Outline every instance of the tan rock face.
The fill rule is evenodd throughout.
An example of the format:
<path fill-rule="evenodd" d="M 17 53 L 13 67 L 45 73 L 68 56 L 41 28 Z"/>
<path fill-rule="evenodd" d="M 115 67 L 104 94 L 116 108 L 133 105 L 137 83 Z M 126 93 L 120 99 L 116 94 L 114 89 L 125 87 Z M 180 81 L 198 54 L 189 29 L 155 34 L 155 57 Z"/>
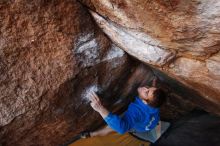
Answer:
<path fill-rule="evenodd" d="M 184 84 L 200 93 L 203 97 L 216 104 L 220 105 L 220 78 L 219 74 L 220 64 L 219 58 L 220 44 L 220 29 L 219 31 L 220 21 L 219 17 L 220 11 L 220 3 L 218 0 L 204 1 L 186 1 L 172 0 L 168 1 L 160 0 L 151 1 L 141 0 L 136 0 L 132 1 L 126 0 L 93 0 L 89 1 L 81 1 L 91 8 L 91 12 L 96 21 L 103 30 L 111 39 L 113 41 L 131 55 L 144 62 L 153 65 Z"/>

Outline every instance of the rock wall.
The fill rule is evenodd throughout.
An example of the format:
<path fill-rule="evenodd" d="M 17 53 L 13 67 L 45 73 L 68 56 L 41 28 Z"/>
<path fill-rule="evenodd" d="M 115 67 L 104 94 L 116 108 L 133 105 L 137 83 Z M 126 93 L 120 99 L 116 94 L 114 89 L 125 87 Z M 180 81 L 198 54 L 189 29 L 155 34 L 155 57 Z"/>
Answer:
<path fill-rule="evenodd" d="M 204 55 L 186 55 L 195 51 L 179 51 L 186 49 L 184 42 L 172 41 L 172 35 L 166 36 L 161 27 L 156 25 L 151 28 L 153 21 L 157 15 L 152 11 L 152 17 L 141 14 L 139 8 L 135 7 L 141 5 L 145 6 L 148 1 L 100 1 L 52 0 L 12 0 L 8 1 L 2 0 L 0 4 L 0 124 L 0 145 L 7 146 L 15 145 L 19 146 L 40 145 L 51 146 L 63 144 L 81 131 L 95 129 L 103 124 L 100 116 L 91 109 L 88 100 L 88 92 L 94 90 L 99 94 L 103 103 L 109 110 L 119 113 L 125 109 L 132 96 L 136 94 L 136 88 L 141 85 L 149 85 L 156 74 L 161 80 L 160 86 L 169 92 L 167 103 L 161 109 L 161 119 L 172 120 L 177 119 L 196 108 L 203 108 L 214 113 L 219 113 L 219 98 L 215 95 L 219 93 L 219 83 L 218 43 L 213 52 L 201 50 L 199 52 L 208 52 Z M 189 1 L 184 4 L 177 4 L 174 11 L 165 1 L 151 1 L 151 6 L 157 5 L 169 14 L 180 14 L 178 6 L 185 6 L 180 9 L 186 9 Z M 153 65 L 154 69 L 141 63 L 127 55 L 123 50 L 129 54 L 146 63 Z M 210 43 L 218 42 L 218 33 L 212 33 Z M 204 73 L 208 63 L 204 62 L 208 60 L 210 69 L 209 73 Z M 202 84 L 209 81 L 214 82 L 209 86 Z M 100 25 L 102 31 L 92 18 L 91 14 Z M 165 30 L 171 33 L 176 28 Z M 148 17 L 149 23 L 142 24 Z M 90 14 L 88 7 L 94 11 Z M 199 80 L 198 77 L 204 77 L 204 80 Z M 195 3 L 201 7 L 203 3 Z M 205 58 L 203 64 L 200 58 Z M 205 98 L 199 95 L 209 95 Z M 195 90 L 201 89 L 198 94 Z M 196 45 L 191 42 L 189 46 Z M 87 4 L 87 9 L 82 3 Z M 98 11 L 102 15 L 96 15 Z M 178 17 L 174 17 L 175 23 Z M 195 70 L 187 70 L 191 67 Z M 217 20 L 216 16 L 213 26 Z M 213 99 L 208 102 L 206 99 Z M 111 11 L 113 7 L 115 11 Z"/>
<path fill-rule="evenodd" d="M 53 146 L 63 143 L 76 134 L 91 126 L 95 127 L 101 123 L 101 117 L 90 108 L 87 97 L 88 91 L 92 90 L 106 93 L 105 99 L 107 104 L 112 104 L 118 100 L 117 98 L 111 99 L 111 96 L 117 97 L 124 80 L 128 78 L 130 71 L 124 72 L 129 68 L 132 70 L 133 63 L 129 60 L 127 55 L 115 45 L 111 43 L 101 30 L 96 25 L 87 10 L 76 1 L 69 0 L 65 1 L 59 0 L 48 0 L 50 1 L 38 0 L 31 1 L 27 0 L 18 0 L 14 1 L 0 1 L 0 8 L 0 94 L 0 144 L 5 145 L 42 145 Z M 122 106 L 127 102 L 123 102 Z"/>
<path fill-rule="evenodd" d="M 89 1 L 81 0 L 82 3 L 86 5 L 98 24 L 109 37 L 114 42 L 131 55 L 146 63 L 154 66 L 197 92 L 205 98 L 216 105 L 220 106 L 220 40 L 220 31 L 219 29 L 220 21 L 219 17 L 220 13 L 220 3 L 218 0 L 202 1 L 198 0 L 194 1 L 186 0 L 187 1 L 173 0 L 153 0 L 155 1 L 137 0 L 132 1 L 126 0 L 91 0 Z M 220 110 L 214 112 L 220 114 Z"/>

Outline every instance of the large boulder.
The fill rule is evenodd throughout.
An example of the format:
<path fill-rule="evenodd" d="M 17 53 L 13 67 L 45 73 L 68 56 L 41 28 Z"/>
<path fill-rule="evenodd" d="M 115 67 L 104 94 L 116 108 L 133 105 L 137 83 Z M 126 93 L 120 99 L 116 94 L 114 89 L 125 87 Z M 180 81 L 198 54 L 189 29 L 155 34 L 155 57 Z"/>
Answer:
<path fill-rule="evenodd" d="M 47 1 L 41 0 L 19 0 L 15 1 L 0 1 L 0 8 L 0 94 L 0 145 L 42 145 L 53 146 L 63 143 L 73 136 L 89 127 L 95 127 L 100 124 L 101 118 L 97 113 L 92 110 L 87 99 L 89 90 L 97 91 L 105 93 L 105 99 L 108 106 L 119 100 L 118 96 L 124 83 L 130 73 L 127 69 L 132 69 L 135 64 L 130 61 L 127 55 L 109 40 L 93 21 L 88 11 L 84 8 L 76 1 L 69 0 L 65 1 L 59 0 L 51 0 Z M 125 104 L 119 104 L 122 106 L 127 103 L 123 102 Z"/>
<path fill-rule="evenodd" d="M 87 6 L 96 21 L 103 30 L 109 37 L 109 38 L 128 53 L 138 59 L 159 69 L 163 72 L 174 78 L 190 88 L 196 91 L 206 99 L 219 107 L 220 103 L 220 28 L 219 30 L 220 21 L 219 17 L 220 13 L 220 1 L 216 0 L 204 1 L 197 0 L 195 1 L 165 0 L 156 0 L 152 1 L 144 0 L 136 0 L 132 1 L 128 0 L 89 0 L 91 1 L 81 0 L 81 2 Z M 219 108 L 218 108 L 213 112 L 220 114 Z M 205 106 L 206 103 L 202 104 Z"/>
<path fill-rule="evenodd" d="M 213 75 L 209 77 L 204 74 L 204 80 L 198 82 L 198 86 L 189 85 L 188 73 L 183 83 L 181 68 L 186 73 L 188 65 L 183 67 L 180 64 L 191 59 L 183 56 L 177 58 L 179 49 L 172 48 L 172 41 L 170 41 L 170 47 L 166 47 L 167 37 L 162 44 L 159 39 L 149 35 L 144 29 L 140 31 L 141 26 L 139 21 L 135 22 L 137 26 L 133 29 L 127 29 L 129 24 L 123 25 L 122 22 L 126 20 L 133 21 L 133 17 L 126 19 L 121 16 L 123 20 L 112 22 L 118 13 L 108 10 L 109 2 L 105 0 L 106 8 L 106 17 L 102 17 L 96 13 L 91 12 L 93 16 L 102 28 L 111 39 L 111 41 L 97 25 L 87 9 L 75 0 L 22 0 L 10 1 L 4 0 L 0 2 L 0 121 L 0 145 L 7 146 L 15 145 L 20 146 L 38 145 L 53 146 L 63 144 L 79 133 L 87 129 L 92 130 L 100 126 L 103 122 L 99 114 L 92 109 L 89 104 L 89 92 L 93 91 L 97 92 L 105 106 L 111 111 L 121 113 L 136 93 L 137 87 L 143 85 L 150 84 L 155 74 L 162 82 L 158 85 L 169 93 L 167 102 L 161 109 L 161 118 L 168 120 L 175 120 L 189 112 L 195 108 L 202 108 L 214 112 L 220 111 L 218 104 L 214 99 L 217 90 L 208 91 L 214 95 L 209 97 L 214 100 L 209 102 L 194 90 L 189 88 L 198 89 L 203 81 L 218 76 L 217 70 L 219 57 L 214 52 L 207 58 L 213 71 Z M 102 9 L 102 1 L 82 1 L 94 10 L 98 12 L 98 8 Z M 194 65 L 189 67 L 197 67 L 193 72 L 199 71 L 198 76 L 203 72 L 205 65 L 201 65 L 201 60 L 193 61 Z M 130 57 L 120 48 L 124 49 L 131 55 L 144 62 L 152 65 L 162 70 L 161 71 L 142 64 L 137 60 Z M 124 12 L 123 1 L 114 1 L 112 7 L 117 6 Z M 156 0 L 153 4 L 163 5 Z M 219 84 L 217 77 L 213 84 Z M 106 18 L 112 16 L 112 21 Z M 213 85 L 206 88 L 212 89 Z M 124 15 L 131 14 L 131 12 L 123 14 Z M 206 91 L 200 91 L 201 95 Z M 168 6 L 167 10 L 172 12 Z M 196 81 L 193 76 L 192 81 Z M 178 67 L 179 70 L 173 70 Z M 169 76 L 163 73 L 168 73 Z"/>

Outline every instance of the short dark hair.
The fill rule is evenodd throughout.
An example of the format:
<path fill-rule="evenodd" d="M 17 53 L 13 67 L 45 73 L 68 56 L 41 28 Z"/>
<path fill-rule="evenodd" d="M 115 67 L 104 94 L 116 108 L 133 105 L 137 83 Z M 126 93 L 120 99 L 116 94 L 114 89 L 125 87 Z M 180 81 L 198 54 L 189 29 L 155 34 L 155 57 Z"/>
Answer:
<path fill-rule="evenodd" d="M 158 108 L 166 101 L 166 93 L 160 88 L 156 89 L 153 93 L 153 97 L 154 96 L 153 100 L 149 101 L 148 102 L 149 105 L 153 107 Z"/>

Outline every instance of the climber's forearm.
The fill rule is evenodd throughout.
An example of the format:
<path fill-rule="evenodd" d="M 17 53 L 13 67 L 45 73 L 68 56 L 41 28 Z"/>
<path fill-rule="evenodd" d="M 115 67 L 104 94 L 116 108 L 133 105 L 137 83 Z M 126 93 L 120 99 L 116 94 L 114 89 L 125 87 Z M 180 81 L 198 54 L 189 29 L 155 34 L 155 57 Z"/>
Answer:
<path fill-rule="evenodd" d="M 111 113 L 104 107 L 102 107 L 102 109 L 101 107 L 99 111 L 98 111 L 100 115 L 101 115 L 103 119 L 109 115 L 107 114 Z"/>

